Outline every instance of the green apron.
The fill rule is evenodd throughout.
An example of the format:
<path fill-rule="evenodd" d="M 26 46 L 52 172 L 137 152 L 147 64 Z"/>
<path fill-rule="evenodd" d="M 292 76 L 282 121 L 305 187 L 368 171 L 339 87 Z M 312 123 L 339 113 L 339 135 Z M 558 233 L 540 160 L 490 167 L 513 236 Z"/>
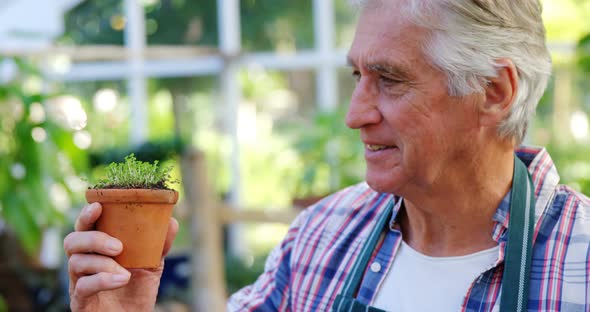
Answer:
<path fill-rule="evenodd" d="M 525 165 L 515 155 L 513 181 L 511 191 L 509 227 L 506 248 L 500 302 L 500 312 L 522 312 L 527 310 L 529 286 L 529 280 L 532 252 L 532 242 L 534 226 L 534 209 L 535 203 L 532 180 Z M 393 209 L 393 203 L 390 203 L 371 233 L 359 256 L 345 282 L 343 290 L 335 299 L 332 311 L 348 311 L 355 312 L 359 311 L 380 312 L 386 311 L 359 302 L 354 296 L 360 286 L 363 275 L 373 252 L 386 225 Z"/>

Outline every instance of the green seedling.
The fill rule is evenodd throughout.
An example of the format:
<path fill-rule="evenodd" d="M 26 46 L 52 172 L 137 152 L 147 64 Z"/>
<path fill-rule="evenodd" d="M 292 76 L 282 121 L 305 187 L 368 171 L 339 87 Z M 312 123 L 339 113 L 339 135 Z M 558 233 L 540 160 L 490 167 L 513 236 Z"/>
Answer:
<path fill-rule="evenodd" d="M 153 164 L 146 162 L 138 161 L 135 157 L 133 153 L 125 157 L 125 162 L 121 163 L 110 163 L 106 169 L 106 178 L 100 180 L 93 188 L 96 189 L 170 189 L 168 186 L 169 183 L 175 183 L 178 181 L 171 181 L 170 173 L 173 167 L 159 168 L 157 159 Z"/>

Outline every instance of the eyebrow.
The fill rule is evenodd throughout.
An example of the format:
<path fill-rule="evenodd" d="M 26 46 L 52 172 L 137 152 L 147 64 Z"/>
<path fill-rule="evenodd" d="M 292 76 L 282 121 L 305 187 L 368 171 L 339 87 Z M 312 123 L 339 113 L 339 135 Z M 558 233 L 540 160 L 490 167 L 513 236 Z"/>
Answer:
<path fill-rule="evenodd" d="M 394 65 L 380 61 L 376 61 L 378 62 L 373 62 L 366 65 L 369 71 L 379 73 L 385 74 L 396 78 L 406 80 L 410 80 L 412 76 L 409 72 L 404 66 L 398 65 Z M 350 56 L 347 56 L 347 62 L 349 66 L 356 68 L 358 67 L 354 61 Z"/>
<path fill-rule="evenodd" d="M 370 71 L 383 74 L 397 78 L 401 80 L 410 80 L 411 76 L 408 71 L 404 68 L 400 66 L 387 64 L 383 63 L 375 63 L 371 64 L 368 64 L 367 67 Z"/>

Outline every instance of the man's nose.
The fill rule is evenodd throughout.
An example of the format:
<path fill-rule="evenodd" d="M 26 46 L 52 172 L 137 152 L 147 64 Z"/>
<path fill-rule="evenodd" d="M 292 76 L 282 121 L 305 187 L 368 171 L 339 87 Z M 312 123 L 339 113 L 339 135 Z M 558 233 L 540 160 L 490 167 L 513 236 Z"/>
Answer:
<path fill-rule="evenodd" d="M 382 118 L 377 106 L 378 97 L 375 91 L 372 87 L 368 78 L 362 77 L 357 84 L 351 98 L 351 101 L 346 116 L 346 125 L 350 128 L 355 129 L 359 129 L 369 125 L 378 123 Z"/>

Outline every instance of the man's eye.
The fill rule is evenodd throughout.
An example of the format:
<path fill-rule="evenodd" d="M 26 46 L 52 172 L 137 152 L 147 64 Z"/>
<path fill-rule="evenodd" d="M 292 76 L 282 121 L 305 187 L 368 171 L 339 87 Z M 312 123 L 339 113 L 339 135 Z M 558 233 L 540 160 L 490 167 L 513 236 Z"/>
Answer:
<path fill-rule="evenodd" d="M 381 75 L 380 77 L 379 75 L 379 80 L 383 83 L 389 85 L 394 85 L 400 83 L 400 81 L 396 79 L 393 79 L 389 77 Z"/>
<path fill-rule="evenodd" d="M 361 75 L 360 71 L 356 70 L 358 71 L 353 71 L 352 75 L 357 82 L 360 81 L 361 77 Z"/>

